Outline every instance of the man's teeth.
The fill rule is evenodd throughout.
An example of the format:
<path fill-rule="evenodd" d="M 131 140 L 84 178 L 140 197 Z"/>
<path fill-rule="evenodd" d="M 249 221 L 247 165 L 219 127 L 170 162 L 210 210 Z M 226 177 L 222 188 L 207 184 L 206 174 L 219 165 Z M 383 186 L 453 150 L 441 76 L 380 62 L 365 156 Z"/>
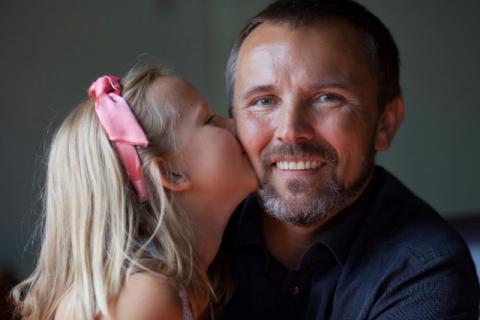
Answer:
<path fill-rule="evenodd" d="M 320 166 L 322 162 L 318 161 L 298 161 L 294 162 L 290 161 L 278 161 L 280 162 L 276 162 L 276 167 L 281 170 L 303 170 L 314 169 Z"/>

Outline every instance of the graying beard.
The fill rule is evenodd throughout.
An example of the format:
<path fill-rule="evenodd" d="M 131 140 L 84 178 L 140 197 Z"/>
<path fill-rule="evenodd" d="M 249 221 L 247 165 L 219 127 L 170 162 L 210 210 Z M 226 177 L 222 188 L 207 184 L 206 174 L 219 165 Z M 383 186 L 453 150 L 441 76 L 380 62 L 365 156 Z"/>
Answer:
<path fill-rule="evenodd" d="M 329 180 L 328 189 L 322 192 L 318 192 L 312 196 L 307 204 L 304 203 L 300 208 L 294 208 L 289 206 L 287 201 L 282 199 L 278 193 L 273 187 L 266 185 L 259 189 L 258 194 L 260 197 L 265 211 L 280 220 L 294 225 L 306 227 L 315 225 L 322 221 L 324 221 L 343 208 L 346 200 L 341 188 L 336 181 Z M 307 186 L 299 182 L 290 182 L 288 188 L 293 194 L 302 192 Z"/>

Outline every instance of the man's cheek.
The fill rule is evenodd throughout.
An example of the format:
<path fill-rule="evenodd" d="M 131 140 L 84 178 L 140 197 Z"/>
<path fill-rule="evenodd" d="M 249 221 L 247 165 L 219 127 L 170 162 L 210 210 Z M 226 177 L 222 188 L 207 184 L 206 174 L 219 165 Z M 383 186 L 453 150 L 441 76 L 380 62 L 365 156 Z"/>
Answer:
<path fill-rule="evenodd" d="M 255 172 L 258 177 L 262 177 L 264 176 L 267 169 L 266 164 L 261 161 L 260 156 L 261 155 L 256 154 L 252 154 L 247 152 L 247 156 L 249 157 L 250 161 Z"/>
<path fill-rule="evenodd" d="M 262 129 L 262 125 L 257 122 L 258 121 L 244 119 L 246 120 L 237 123 L 237 133 L 240 141 L 247 152 L 251 158 L 252 163 L 255 160 L 251 157 L 257 156 L 258 158 L 262 150 L 262 145 L 266 144 L 265 138 L 265 133 Z"/>

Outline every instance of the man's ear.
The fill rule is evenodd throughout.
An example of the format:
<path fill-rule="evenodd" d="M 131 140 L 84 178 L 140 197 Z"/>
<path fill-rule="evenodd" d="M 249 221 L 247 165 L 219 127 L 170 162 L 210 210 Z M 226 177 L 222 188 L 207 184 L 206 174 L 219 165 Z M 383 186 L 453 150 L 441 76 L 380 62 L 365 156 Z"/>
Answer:
<path fill-rule="evenodd" d="M 180 170 L 176 170 L 169 166 L 166 161 L 162 158 L 157 158 L 156 162 L 159 167 L 160 177 L 160 181 L 164 188 L 170 191 L 175 192 L 182 192 L 190 190 L 192 188 L 192 184 L 190 180 L 186 174 L 181 172 Z"/>
<path fill-rule="evenodd" d="M 397 131 L 402 123 L 404 115 L 404 102 L 401 97 L 397 97 L 387 104 L 378 121 L 376 130 L 375 141 L 374 145 L 375 151 L 383 151 L 388 149 Z"/>

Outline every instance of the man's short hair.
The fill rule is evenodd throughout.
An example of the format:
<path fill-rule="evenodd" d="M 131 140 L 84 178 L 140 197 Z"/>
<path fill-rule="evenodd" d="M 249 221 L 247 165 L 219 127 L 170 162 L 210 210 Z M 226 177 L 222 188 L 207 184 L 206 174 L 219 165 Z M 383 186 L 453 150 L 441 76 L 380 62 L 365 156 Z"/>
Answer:
<path fill-rule="evenodd" d="M 347 22 L 364 34 L 364 43 L 370 65 L 377 78 L 378 88 L 378 95 L 377 99 L 380 110 L 384 109 L 385 105 L 401 94 L 399 79 L 399 67 L 400 63 L 398 49 L 389 31 L 379 18 L 370 12 L 363 6 L 351 0 L 280 0 L 271 4 L 248 22 L 242 30 L 234 43 L 229 56 L 226 69 L 226 90 L 230 114 L 232 113 L 233 103 L 233 97 L 238 56 L 240 48 L 247 36 L 257 27 L 265 22 L 277 24 L 286 23 L 293 29 L 304 26 L 309 26 L 319 22 L 335 19 L 340 19 Z"/>

